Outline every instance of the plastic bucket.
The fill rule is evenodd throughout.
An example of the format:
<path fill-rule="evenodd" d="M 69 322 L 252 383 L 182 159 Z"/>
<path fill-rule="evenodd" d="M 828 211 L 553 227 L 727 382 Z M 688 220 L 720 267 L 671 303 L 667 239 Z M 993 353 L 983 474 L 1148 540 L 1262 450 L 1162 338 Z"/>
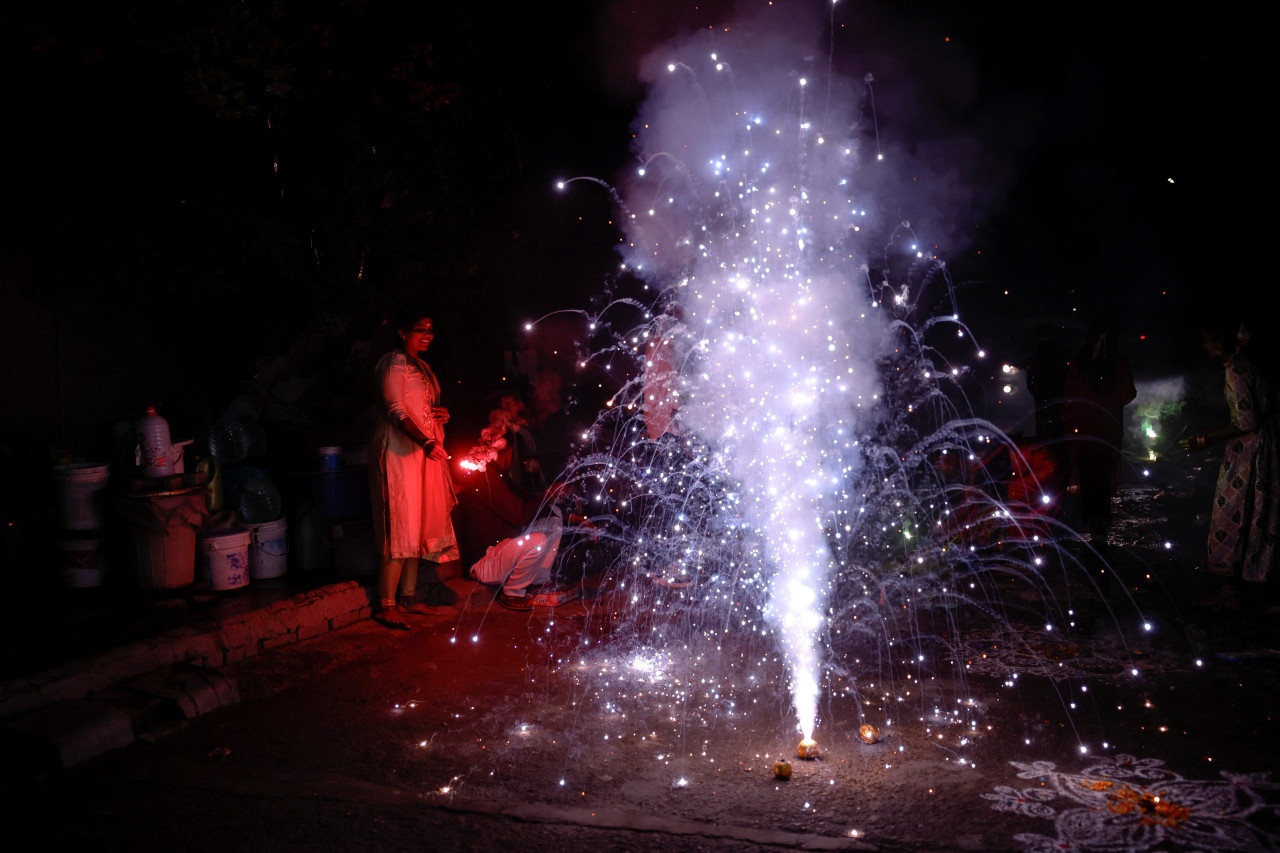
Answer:
<path fill-rule="evenodd" d="M 109 466 L 92 463 L 77 463 L 55 466 L 53 470 L 57 491 L 59 518 L 62 530 L 97 530 L 102 528 L 104 519 L 103 494 L 109 475 Z"/>
<path fill-rule="evenodd" d="M 62 539 L 58 542 L 59 556 L 59 571 L 58 578 L 60 586 L 71 588 L 86 588 L 97 587 L 102 584 L 103 574 L 99 539 Z"/>
<path fill-rule="evenodd" d="M 245 525 L 251 536 L 249 546 L 248 555 L 250 576 L 252 580 L 264 580 L 278 577 L 286 573 L 288 547 L 286 519 L 282 518 L 274 521 Z"/>
<path fill-rule="evenodd" d="M 186 473 L 185 466 L 185 454 L 186 448 L 194 443 L 194 439 L 188 439 L 183 441 L 175 443 L 171 445 L 171 458 L 173 462 L 175 474 L 182 474 Z"/>
<path fill-rule="evenodd" d="M 250 583 L 249 554 L 251 535 L 250 530 L 217 529 L 199 538 L 199 552 L 202 576 L 212 590 L 229 590 L 244 587 Z"/>
<path fill-rule="evenodd" d="M 194 580 L 196 535 L 194 529 L 185 525 L 173 525 L 160 532 L 136 526 L 134 530 L 134 564 L 138 577 L 138 587 L 145 589 L 167 589 L 190 585 Z"/>

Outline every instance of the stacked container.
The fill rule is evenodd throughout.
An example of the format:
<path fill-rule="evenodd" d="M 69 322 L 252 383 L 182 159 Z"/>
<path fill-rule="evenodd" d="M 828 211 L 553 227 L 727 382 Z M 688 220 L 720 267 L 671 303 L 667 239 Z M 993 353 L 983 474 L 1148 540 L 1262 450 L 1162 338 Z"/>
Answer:
<path fill-rule="evenodd" d="M 168 589 L 190 585 L 195 579 L 197 532 L 205 527 L 208 516 L 205 487 L 185 479 L 184 447 L 188 442 L 173 445 L 168 422 L 150 405 L 136 423 L 136 472 L 116 498 L 116 510 L 131 526 L 132 538 L 131 561 L 137 586 L 143 589 Z"/>
<path fill-rule="evenodd" d="M 62 587 L 96 587 L 102 584 L 104 568 L 102 564 L 101 543 L 107 514 L 105 504 L 109 465 L 94 463 L 74 463 L 54 466 L 53 473 L 58 505 L 58 581 Z"/>

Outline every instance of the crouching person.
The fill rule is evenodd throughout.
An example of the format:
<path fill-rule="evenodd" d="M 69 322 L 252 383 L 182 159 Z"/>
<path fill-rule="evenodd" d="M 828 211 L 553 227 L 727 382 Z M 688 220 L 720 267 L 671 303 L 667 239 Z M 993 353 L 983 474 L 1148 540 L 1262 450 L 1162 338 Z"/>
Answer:
<path fill-rule="evenodd" d="M 563 532 L 563 512 L 554 501 L 548 501 L 545 507 L 520 535 L 504 539 L 489 547 L 486 552 L 469 570 L 475 580 L 488 585 L 501 585 L 502 589 L 496 599 L 499 604 L 511 610 L 532 610 L 532 605 L 526 593 L 530 587 L 549 583 Z"/>

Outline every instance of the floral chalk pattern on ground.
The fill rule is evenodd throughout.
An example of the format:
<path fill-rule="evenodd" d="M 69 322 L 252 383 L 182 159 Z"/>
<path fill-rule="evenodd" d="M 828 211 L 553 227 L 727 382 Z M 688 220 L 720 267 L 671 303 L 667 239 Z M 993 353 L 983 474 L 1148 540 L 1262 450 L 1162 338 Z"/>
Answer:
<path fill-rule="evenodd" d="M 1028 853 L 1072 851 L 1123 851 L 1137 853 L 1159 850 L 1212 851 L 1280 850 L 1280 835 L 1275 834 L 1280 813 L 1275 792 L 1280 789 L 1266 774 L 1221 773 L 1222 780 L 1200 781 L 1187 779 L 1165 768 L 1163 761 L 1117 754 L 1074 773 L 1060 772 L 1052 762 L 1010 763 L 1018 769 L 1018 778 L 1036 783 L 1024 789 L 998 785 L 994 793 L 983 794 L 996 810 L 1053 820 L 1057 837 L 1028 833 L 1015 836 Z"/>

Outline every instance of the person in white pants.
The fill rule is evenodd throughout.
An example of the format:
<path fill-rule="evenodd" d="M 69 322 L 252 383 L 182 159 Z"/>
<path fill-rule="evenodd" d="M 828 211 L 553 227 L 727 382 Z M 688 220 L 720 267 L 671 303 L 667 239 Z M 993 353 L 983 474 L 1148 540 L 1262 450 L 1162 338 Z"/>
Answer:
<path fill-rule="evenodd" d="M 548 506 L 548 514 L 535 519 L 522 534 L 502 540 L 488 548 L 485 554 L 470 569 L 471 576 L 479 582 L 492 585 L 501 584 L 503 588 L 497 597 L 498 603 L 511 610 L 531 610 L 532 606 L 525 594 L 529 586 L 549 582 L 560 543 L 563 526 L 562 511 L 553 503 Z"/>

